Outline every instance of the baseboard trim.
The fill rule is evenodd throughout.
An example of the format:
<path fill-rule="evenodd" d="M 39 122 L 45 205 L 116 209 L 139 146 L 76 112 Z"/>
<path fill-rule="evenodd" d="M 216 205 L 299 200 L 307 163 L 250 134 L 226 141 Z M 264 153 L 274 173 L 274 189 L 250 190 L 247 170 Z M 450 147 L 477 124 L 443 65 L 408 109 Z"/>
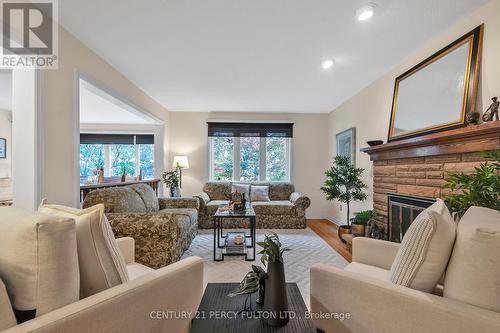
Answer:
<path fill-rule="evenodd" d="M 343 225 L 343 223 L 338 219 L 334 217 L 331 217 L 331 216 L 327 218 L 329 221 L 337 225 L 338 226 Z"/>

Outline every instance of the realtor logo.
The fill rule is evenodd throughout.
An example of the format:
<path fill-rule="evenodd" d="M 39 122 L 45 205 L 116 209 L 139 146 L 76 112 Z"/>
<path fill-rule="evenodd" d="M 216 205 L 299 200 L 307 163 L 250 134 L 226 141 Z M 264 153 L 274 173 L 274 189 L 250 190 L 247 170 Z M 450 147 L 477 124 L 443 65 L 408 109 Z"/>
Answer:
<path fill-rule="evenodd" d="M 26 1 L 12 0 L 1 0 L 2 36 L 2 52 L 0 62 L 0 67 L 11 67 L 46 68 L 53 69 L 57 68 L 57 30 L 58 28 L 56 20 L 57 8 L 57 2 L 53 0 L 30 0 Z"/>

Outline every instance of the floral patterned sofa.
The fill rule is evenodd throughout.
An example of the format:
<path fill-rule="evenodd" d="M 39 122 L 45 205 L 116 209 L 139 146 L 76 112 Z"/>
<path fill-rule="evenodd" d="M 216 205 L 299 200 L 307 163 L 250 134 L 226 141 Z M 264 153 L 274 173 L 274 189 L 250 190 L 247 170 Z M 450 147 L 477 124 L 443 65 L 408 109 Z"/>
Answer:
<path fill-rule="evenodd" d="M 309 198 L 301 193 L 295 191 L 294 185 L 288 182 L 253 182 L 249 185 L 269 186 L 269 197 L 270 201 L 261 201 L 251 202 L 256 214 L 257 228 L 270 229 L 305 228 L 306 224 L 305 211 L 309 207 L 311 202 Z M 213 228 L 213 216 L 220 205 L 227 204 L 232 190 L 232 182 L 227 182 L 208 182 L 204 185 L 203 192 L 195 196 L 199 199 L 200 203 L 199 214 L 199 229 L 205 229 Z M 224 220 L 224 228 L 231 228 L 248 227 L 248 221 L 242 223 L 242 219 L 232 219 L 228 218 Z"/>
<path fill-rule="evenodd" d="M 197 232 L 198 224 L 198 200 L 193 198 L 157 198 L 151 187 L 145 184 L 136 184 L 127 186 L 100 189 L 90 192 L 85 198 L 83 206 L 85 208 L 101 203 L 105 205 L 105 214 L 111 224 L 115 237 L 131 237 L 135 239 L 135 251 L 136 261 L 142 264 L 155 269 L 168 265 L 179 260 L 182 255 L 191 243 Z"/>

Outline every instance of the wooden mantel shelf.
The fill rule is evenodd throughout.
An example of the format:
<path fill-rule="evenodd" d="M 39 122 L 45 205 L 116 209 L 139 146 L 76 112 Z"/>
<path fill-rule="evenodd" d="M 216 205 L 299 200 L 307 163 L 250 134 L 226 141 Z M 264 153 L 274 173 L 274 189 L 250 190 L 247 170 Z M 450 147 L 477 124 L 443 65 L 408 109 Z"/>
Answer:
<path fill-rule="evenodd" d="M 500 121 L 493 121 L 478 125 L 465 127 L 401 140 L 372 147 L 361 148 L 360 151 L 369 154 L 372 161 L 429 156 L 482 151 L 500 149 Z"/>

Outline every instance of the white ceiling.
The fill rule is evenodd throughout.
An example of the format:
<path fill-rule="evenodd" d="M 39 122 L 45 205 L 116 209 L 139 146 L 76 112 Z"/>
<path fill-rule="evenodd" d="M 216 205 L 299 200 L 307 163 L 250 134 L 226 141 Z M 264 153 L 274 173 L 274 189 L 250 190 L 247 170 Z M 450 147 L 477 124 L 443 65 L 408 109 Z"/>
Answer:
<path fill-rule="evenodd" d="M 356 9 L 367 2 L 362 0 L 198 0 L 151 0 L 147 1 L 127 0 L 113 1 L 91 0 L 65 0 L 60 2 L 60 20 L 66 28 L 125 75 L 171 111 L 239 111 L 262 112 L 305 112 L 316 113 L 329 112 L 381 76 L 429 39 L 458 19 L 489 0 L 373 0 L 377 5 L 375 16 L 368 21 L 358 22 L 355 16 Z M 323 71 L 320 63 L 327 58 L 335 58 L 336 65 L 329 71 Z"/>
<path fill-rule="evenodd" d="M 84 80 L 80 78 L 80 124 L 153 124 L 157 123 L 154 119 L 142 113 L 126 102 L 106 92 Z"/>
<path fill-rule="evenodd" d="M 3 110 L 7 110 L 11 111 L 12 109 L 12 75 L 10 70 L 0 70 L 0 109 Z"/>

